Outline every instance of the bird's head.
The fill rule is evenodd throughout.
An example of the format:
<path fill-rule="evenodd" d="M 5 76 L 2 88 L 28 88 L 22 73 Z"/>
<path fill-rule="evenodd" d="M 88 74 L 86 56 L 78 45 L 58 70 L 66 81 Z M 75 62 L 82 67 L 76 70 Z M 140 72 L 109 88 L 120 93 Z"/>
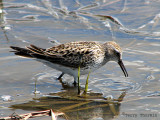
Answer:
<path fill-rule="evenodd" d="M 106 53 L 106 57 L 109 58 L 109 61 L 114 61 L 118 63 L 122 70 L 126 78 L 127 76 L 128 78 L 128 74 L 126 69 L 122 61 L 122 50 L 119 45 L 115 42 L 111 41 L 108 41 L 110 42 L 105 43 Z"/>

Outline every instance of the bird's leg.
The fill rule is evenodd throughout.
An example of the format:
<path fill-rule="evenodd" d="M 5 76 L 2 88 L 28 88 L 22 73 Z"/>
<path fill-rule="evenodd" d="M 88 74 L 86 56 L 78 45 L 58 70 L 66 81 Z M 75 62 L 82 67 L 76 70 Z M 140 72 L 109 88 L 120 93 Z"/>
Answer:
<path fill-rule="evenodd" d="M 77 85 L 77 82 L 75 81 L 74 80 L 73 84 L 76 88 Z"/>
<path fill-rule="evenodd" d="M 76 88 L 77 85 L 77 82 L 76 82 L 78 78 L 76 77 L 74 77 L 74 81 L 73 84 Z"/>
<path fill-rule="evenodd" d="M 58 80 L 61 79 L 61 78 L 65 73 L 62 72 L 60 76 L 57 78 Z"/>

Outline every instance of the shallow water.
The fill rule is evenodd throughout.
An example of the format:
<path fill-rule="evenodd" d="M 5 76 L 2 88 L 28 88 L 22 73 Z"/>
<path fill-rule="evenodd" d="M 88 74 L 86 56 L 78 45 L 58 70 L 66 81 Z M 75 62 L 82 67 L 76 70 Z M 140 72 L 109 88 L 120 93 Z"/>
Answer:
<path fill-rule="evenodd" d="M 41 47 L 50 47 L 56 44 L 74 41 L 96 41 L 103 42 L 113 40 L 117 42 L 123 49 L 123 60 L 129 74 L 129 78 L 125 78 L 117 63 L 112 62 L 108 63 L 102 68 L 90 74 L 89 83 L 89 89 L 95 93 L 102 93 L 104 97 L 110 95 L 117 99 L 123 91 L 127 91 L 127 93 L 120 105 L 116 106 L 117 110 L 117 114 L 107 114 L 108 108 L 106 107 L 99 107 L 92 109 L 87 106 L 103 104 L 93 101 L 79 108 L 85 108 L 79 111 L 76 109 L 68 111 L 67 115 L 74 114 L 72 119 L 74 119 L 78 112 L 90 117 L 78 118 L 81 119 L 93 119 L 97 120 L 106 119 L 142 119 L 140 120 L 160 119 L 160 104 L 159 100 L 160 92 L 159 85 L 160 87 L 160 29 L 159 31 L 160 23 L 160 15 L 159 0 L 150 1 L 150 0 L 139 1 L 116 0 L 112 1 L 98 0 L 86 1 L 70 0 L 66 2 L 65 0 L 38 0 L 34 1 L 30 0 L 25 0 L 21 1 L 17 0 L 4 0 L 0 5 L 2 10 L 0 14 L 1 17 L 0 26 L 1 24 L 0 37 L 0 96 L 7 95 L 11 96 L 11 101 L 4 101 L 2 96 L 0 100 L 0 116 L 2 117 L 11 115 L 14 112 L 22 114 L 37 110 L 45 110 L 41 107 L 37 108 L 36 106 L 29 109 L 24 108 L 22 103 L 28 103 L 34 99 L 32 98 L 40 98 L 49 94 L 50 93 L 60 93 L 66 90 L 56 78 L 60 75 L 60 72 L 52 69 L 34 60 L 19 57 L 14 55 L 9 47 L 10 45 L 19 46 L 25 46 L 29 44 L 34 44 Z M 73 78 L 65 74 L 62 81 L 69 82 L 67 83 L 72 86 Z M 54 102 L 59 100 L 72 102 L 64 95 L 59 98 L 52 98 Z M 81 76 L 81 87 L 84 87 L 86 78 L 88 76 Z M 16 109 L 8 108 L 12 105 L 18 105 L 22 104 L 21 109 L 15 108 Z M 104 17 L 108 15 L 112 16 L 119 24 Z M 34 95 L 35 87 L 35 81 L 37 81 L 36 87 L 40 94 Z M 48 98 L 44 101 L 49 103 Z M 56 109 L 60 109 L 55 106 L 52 107 Z M 61 109 L 66 105 L 62 104 Z M 89 113 L 85 111 L 85 110 L 92 111 Z M 45 107 L 45 109 L 49 109 L 50 107 Z"/>

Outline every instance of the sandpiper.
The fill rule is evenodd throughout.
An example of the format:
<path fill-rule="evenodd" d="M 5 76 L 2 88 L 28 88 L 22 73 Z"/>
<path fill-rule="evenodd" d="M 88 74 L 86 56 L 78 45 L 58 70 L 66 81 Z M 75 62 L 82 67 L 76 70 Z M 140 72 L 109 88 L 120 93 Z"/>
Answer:
<path fill-rule="evenodd" d="M 73 42 L 62 44 L 45 49 L 32 45 L 29 46 L 25 48 L 16 47 L 14 46 L 9 46 L 16 51 L 12 51 L 17 55 L 23 56 L 25 57 L 36 58 L 36 60 L 41 62 L 49 66 L 62 72 L 62 74 L 57 78 L 60 79 L 64 74 L 68 74 L 74 77 L 74 84 L 75 86 L 78 76 L 78 67 L 80 67 L 80 74 L 83 75 L 93 71 L 101 67 L 110 61 L 114 61 L 118 63 L 120 66 L 126 78 L 127 76 L 128 78 L 128 74 L 122 61 L 122 51 L 120 47 L 116 42 L 110 41 L 103 44 L 99 43 L 100 42 L 86 41 L 80 41 L 78 42 Z"/>

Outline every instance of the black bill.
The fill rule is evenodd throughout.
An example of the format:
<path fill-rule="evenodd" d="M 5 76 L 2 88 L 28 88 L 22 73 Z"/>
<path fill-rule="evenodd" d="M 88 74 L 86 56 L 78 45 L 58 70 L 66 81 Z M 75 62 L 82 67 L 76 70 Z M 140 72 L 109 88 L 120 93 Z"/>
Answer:
<path fill-rule="evenodd" d="M 118 64 L 119 64 L 126 78 L 127 76 L 128 78 L 128 74 L 126 69 L 122 61 L 123 60 L 119 60 Z"/>

